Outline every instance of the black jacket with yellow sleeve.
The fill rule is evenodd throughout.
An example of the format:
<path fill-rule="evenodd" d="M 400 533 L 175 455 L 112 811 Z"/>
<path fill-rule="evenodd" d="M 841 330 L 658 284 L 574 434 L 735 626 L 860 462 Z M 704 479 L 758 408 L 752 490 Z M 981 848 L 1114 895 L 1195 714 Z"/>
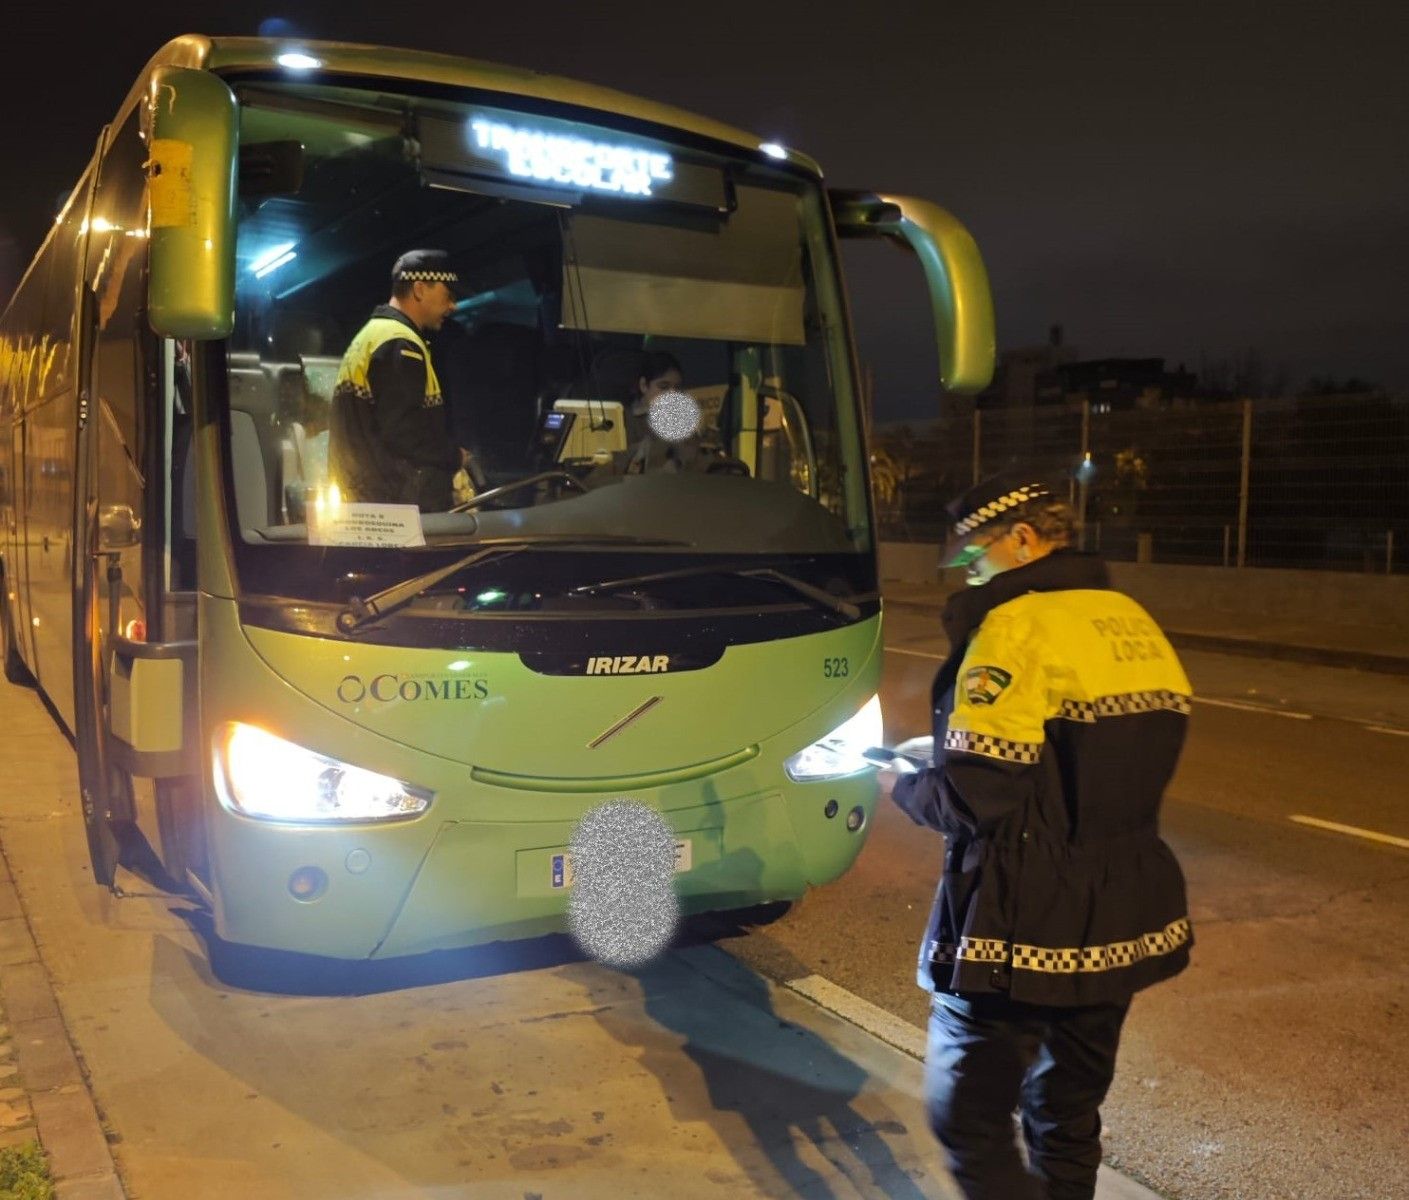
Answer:
<path fill-rule="evenodd" d="M 424 511 L 443 511 L 451 505 L 453 476 L 460 464 L 460 450 L 450 439 L 441 389 L 423 333 L 406 314 L 389 305 L 379 305 L 345 351 L 333 392 L 330 418 L 329 467 L 345 501 L 416 503 Z"/>
<path fill-rule="evenodd" d="M 1182 871 L 1158 830 L 1159 806 L 1183 745 L 1190 706 L 1190 685 L 1167 638 L 1137 602 L 1111 589 L 1104 564 L 1095 556 L 1059 551 L 952 597 L 944 615 L 953 651 L 934 681 L 935 766 L 897 781 L 893 797 L 914 820 L 943 832 L 947 841 L 943 873 L 919 959 L 919 983 L 930 990 L 1001 992 L 1023 1002 L 1066 1006 L 1114 1002 L 1184 969 L 1192 942 Z"/>

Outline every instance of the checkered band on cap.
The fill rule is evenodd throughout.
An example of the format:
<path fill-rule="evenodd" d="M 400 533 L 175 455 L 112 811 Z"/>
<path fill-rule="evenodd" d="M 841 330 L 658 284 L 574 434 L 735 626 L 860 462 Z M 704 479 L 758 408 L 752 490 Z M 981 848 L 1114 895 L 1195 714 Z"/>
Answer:
<path fill-rule="evenodd" d="M 409 271 L 403 270 L 397 274 L 398 280 L 455 283 L 459 282 L 459 277 L 455 272 L 443 271 L 425 271 L 419 270 Z"/>
<path fill-rule="evenodd" d="M 1030 500 L 1051 494 L 1050 489 L 1039 483 L 1034 483 L 1020 486 L 1004 495 L 983 504 L 955 523 L 954 528 L 955 535 L 964 535 L 978 528 L 989 521 Z"/>

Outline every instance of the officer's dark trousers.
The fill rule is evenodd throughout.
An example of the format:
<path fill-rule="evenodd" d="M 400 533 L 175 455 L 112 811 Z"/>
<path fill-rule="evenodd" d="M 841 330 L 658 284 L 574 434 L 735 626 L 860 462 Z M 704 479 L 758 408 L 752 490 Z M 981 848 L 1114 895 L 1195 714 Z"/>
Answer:
<path fill-rule="evenodd" d="M 1101 1153 L 1099 1109 L 1112 1079 L 1120 1033 L 1129 1004 L 1071 1008 L 1041 1007 L 1014 1002 L 1003 996 L 962 996 L 938 992 L 931 1011 L 925 1079 L 928 1114 L 933 1131 L 947 1153 L 950 1171 L 967 1200 L 1092 1200 Z M 1015 1139 L 1012 1116 L 1020 1109 L 1029 1165 L 1025 1169 Z"/>

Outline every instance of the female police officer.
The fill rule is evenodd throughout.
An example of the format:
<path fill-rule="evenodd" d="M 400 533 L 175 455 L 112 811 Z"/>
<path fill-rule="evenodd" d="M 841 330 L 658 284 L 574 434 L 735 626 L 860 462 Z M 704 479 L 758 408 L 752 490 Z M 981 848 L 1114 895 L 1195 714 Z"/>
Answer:
<path fill-rule="evenodd" d="M 1028 476 L 1005 475 L 982 482 L 948 507 L 953 529 L 947 563 L 968 566 L 972 586 L 952 596 L 943 615 L 952 650 L 933 683 L 935 766 L 894 780 L 893 797 L 912 819 L 946 835 L 943 873 L 920 956 L 919 980 L 933 995 L 926 1073 L 927 1110 L 957 1183 L 968 1200 L 1091 1200 L 1101 1155 L 1099 1108 L 1111 1081 L 1121 1027 L 1133 993 L 1185 968 L 1192 940 L 1180 867 L 1158 833 L 1158 811 L 1185 737 L 1190 686 L 1166 637 L 1139 604 L 1112 589 L 1102 561 L 1069 548 L 1076 524 L 1070 507 Z M 1011 1118 L 1019 1108 L 1030 1166 L 1025 1170 L 1014 1143 Z"/>

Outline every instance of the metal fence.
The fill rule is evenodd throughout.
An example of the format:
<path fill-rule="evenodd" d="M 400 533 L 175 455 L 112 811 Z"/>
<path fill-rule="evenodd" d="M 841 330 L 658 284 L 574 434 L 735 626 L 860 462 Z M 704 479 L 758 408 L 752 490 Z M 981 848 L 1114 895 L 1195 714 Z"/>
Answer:
<path fill-rule="evenodd" d="M 1002 468 L 1020 468 L 1061 483 L 1083 518 L 1084 545 L 1117 560 L 1349 570 L 1384 573 L 1409 572 L 1409 397 L 1353 396 L 1201 402 L 1114 411 L 1098 400 L 1040 407 L 955 411 L 936 422 L 879 426 L 872 435 L 873 482 L 882 537 L 897 540 L 939 541 L 944 535 L 943 504 L 977 479 Z"/>

